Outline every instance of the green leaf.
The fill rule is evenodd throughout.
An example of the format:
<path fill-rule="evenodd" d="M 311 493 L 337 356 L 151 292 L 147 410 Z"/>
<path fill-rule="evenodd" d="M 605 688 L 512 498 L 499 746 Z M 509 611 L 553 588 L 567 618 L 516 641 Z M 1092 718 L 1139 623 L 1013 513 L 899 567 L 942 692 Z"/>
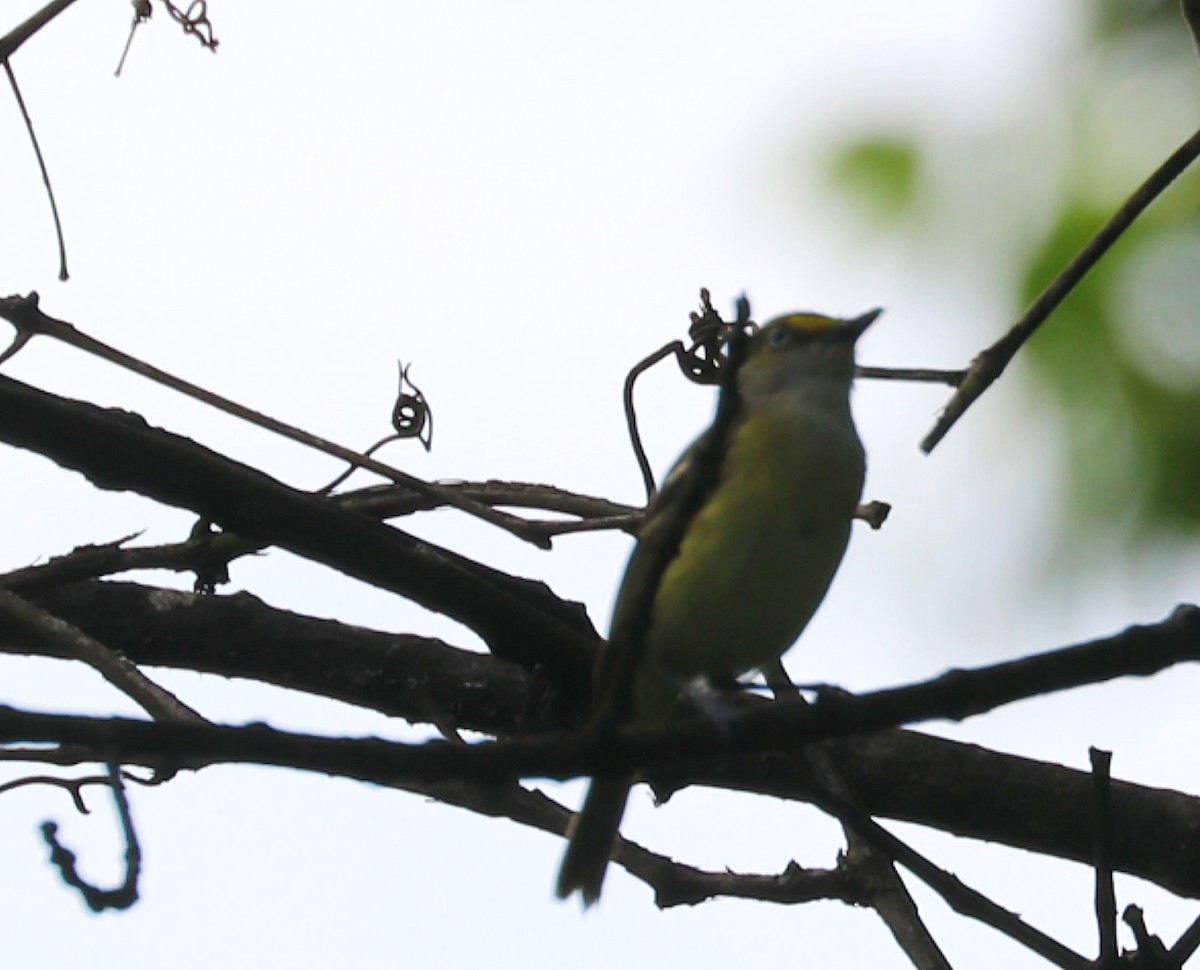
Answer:
<path fill-rule="evenodd" d="M 921 165 L 920 152 L 913 141 L 881 137 L 847 144 L 831 159 L 829 173 L 833 186 L 872 214 L 882 218 L 893 219 L 906 214 L 913 206 L 916 199 Z"/>

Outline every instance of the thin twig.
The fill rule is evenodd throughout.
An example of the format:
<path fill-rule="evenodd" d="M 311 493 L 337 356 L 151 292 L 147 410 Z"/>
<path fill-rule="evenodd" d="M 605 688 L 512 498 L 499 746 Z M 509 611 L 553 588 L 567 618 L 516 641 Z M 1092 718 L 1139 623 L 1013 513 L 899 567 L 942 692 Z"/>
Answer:
<path fill-rule="evenodd" d="M 635 536 L 638 527 L 644 519 L 643 513 L 636 511 L 617 515 L 568 521 L 544 521 L 530 522 L 531 526 L 542 529 L 547 537 L 603 531 L 621 531 Z"/>
<path fill-rule="evenodd" d="M 1016 914 L 1003 908 L 911 848 L 853 805 L 831 795 L 826 795 L 816 799 L 816 804 L 829 811 L 932 888 L 957 912 L 982 922 L 1018 942 L 1064 970 L 1093 970 L 1093 963 L 1024 921 Z"/>
<path fill-rule="evenodd" d="M 226 529 L 319 561 L 361 581 L 402 595 L 470 626 L 496 653 L 516 662 L 540 665 L 551 678 L 557 671 L 564 684 L 579 683 L 599 640 L 582 607 L 563 601 L 542 584 L 516 578 L 312 494 L 282 484 L 266 474 L 181 437 L 149 426 L 137 415 L 56 397 L 0 375 L 0 440 L 44 454 L 64 467 L 78 469 L 103 489 L 132 491 L 164 504 L 188 509 Z"/>
<path fill-rule="evenodd" d="M 857 378 L 946 384 L 956 388 L 960 386 L 968 374 L 968 370 L 952 370 L 921 368 L 897 368 L 859 365 L 856 369 Z"/>
<path fill-rule="evenodd" d="M 328 484 L 315 492 L 321 495 L 331 495 L 336 488 L 352 476 L 360 466 L 352 464 Z M 391 442 L 400 440 L 402 436 L 393 432 L 380 439 L 361 453 L 364 457 L 369 458 L 385 445 Z"/>
<path fill-rule="evenodd" d="M 168 373 L 86 335 L 71 324 L 48 316 L 39 309 L 37 293 L 32 293 L 27 297 L 14 296 L 0 299 L 0 315 L 20 331 L 45 335 L 110 362 L 257 426 L 397 482 L 499 527 L 541 548 L 550 548 L 550 543 L 541 530 L 529 528 L 522 519 L 496 510 L 387 465 L 347 448 L 253 410 Z"/>
<path fill-rule="evenodd" d="M 73 656 L 96 669 L 106 680 L 129 697 L 155 719 L 198 724 L 207 723 L 206 719 L 163 688 L 149 680 L 139 669 L 120 654 L 112 651 L 74 626 L 55 617 L 7 589 L 0 588 L 0 615 L 32 634 L 52 642 L 68 656 Z"/>
<path fill-rule="evenodd" d="M 472 499 L 493 506 L 521 508 L 572 516 L 585 522 L 594 520 L 603 522 L 640 516 L 642 510 L 628 505 L 546 484 L 490 480 L 479 482 L 438 482 L 439 488 L 452 492 L 459 492 Z M 383 518 L 389 518 L 435 509 L 439 503 L 435 500 L 417 494 L 401 485 L 376 485 L 338 494 L 332 498 L 347 507 Z"/>
<path fill-rule="evenodd" d="M 898 944 L 918 970 L 951 970 L 949 962 L 921 917 L 916 904 L 893 865 L 898 860 L 881 845 L 855 826 L 855 819 L 870 818 L 840 771 L 825 745 L 810 745 L 803 749 L 801 756 L 824 793 L 832 795 L 838 805 L 853 805 L 856 814 L 854 818 L 837 817 L 846 834 L 847 852 L 840 864 L 858 877 L 856 881 L 868 888 L 864 900 L 873 908 L 892 934 Z"/>
<path fill-rule="evenodd" d="M 1093 747 L 1089 751 L 1092 769 L 1093 867 L 1095 871 L 1095 909 L 1099 939 L 1098 966 L 1103 970 L 1114 970 L 1118 966 L 1119 954 L 1117 944 L 1117 909 L 1113 879 L 1111 799 L 1111 753 Z"/>
<path fill-rule="evenodd" d="M 395 430 L 377 441 L 362 453 L 368 458 L 385 445 L 393 441 L 417 439 L 428 453 L 432 447 L 432 411 L 423 393 L 409 378 L 408 373 L 411 366 L 398 361 L 399 369 L 399 387 L 396 400 L 392 409 L 392 425 Z M 357 466 L 352 465 L 318 492 L 321 494 L 330 494 L 357 470 Z"/>
<path fill-rule="evenodd" d="M 151 19 L 153 10 L 150 0 L 133 0 L 134 12 L 129 34 L 124 48 L 118 63 L 114 76 L 119 78 L 131 48 L 132 42 L 139 26 Z"/>
<path fill-rule="evenodd" d="M 634 386 L 638 377 L 655 364 L 664 359 L 683 350 L 683 344 L 679 341 L 672 341 L 634 365 L 626 376 L 623 389 L 623 404 L 630 441 L 642 477 L 648 503 L 653 498 L 657 490 L 655 479 L 640 436 L 633 397 Z"/>
<path fill-rule="evenodd" d="M 91 746 L 75 745 L 50 746 L 39 744 L 34 746 L 24 747 L 7 745 L 0 749 L 0 763 L 46 764 L 62 767 L 72 767 L 95 762 L 97 756 Z"/>
<path fill-rule="evenodd" d="M 207 16 L 207 0 L 191 0 L 186 10 L 182 10 L 169 0 L 161 0 L 171 16 L 183 29 L 184 33 L 194 35 L 202 45 L 215 53 L 219 44 L 213 33 L 212 25 Z"/>
<path fill-rule="evenodd" d="M 39 775 L 21 778 L 0 785 L 0 794 L 20 788 L 35 785 L 43 785 L 59 788 L 66 791 L 70 794 L 76 810 L 81 814 L 91 814 L 83 799 L 82 790 L 86 785 L 108 784 L 108 779 L 104 777 L 92 776 L 76 779 Z"/>
<path fill-rule="evenodd" d="M 741 341 L 757 327 L 751 320 L 749 302 L 744 294 L 735 301 L 736 315 L 734 322 L 725 322 L 713 307 L 709 290 L 703 287 L 700 292 L 701 311 L 691 313 L 688 331 L 691 344 L 687 345 L 678 340 L 672 341 L 649 355 L 633 367 L 626 377 L 623 394 L 624 409 L 632 447 L 643 478 L 648 504 L 655 497 L 657 487 L 641 441 L 633 399 L 633 389 L 637 378 L 652 366 L 672 355 L 688 381 L 706 386 L 724 385 L 726 369 L 731 362 L 733 344 Z"/>
<path fill-rule="evenodd" d="M 1170 967 L 1183 967 L 1200 946 L 1200 918 L 1196 918 L 1180 937 L 1169 952 Z"/>
<path fill-rule="evenodd" d="M 933 428 L 920 444 L 925 453 L 931 452 L 963 414 L 1001 375 L 1022 346 L 1080 282 L 1108 250 L 1160 194 L 1200 156 L 1200 131 L 1197 131 L 1158 168 L 1128 199 L 1060 274 L 1043 291 L 1023 315 L 1000 340 L 980 353 L 972 362 L 965 378 L 949 401 Z"/>
<path fill-rule="evenodd" d="M 227 531 L 196 534 L 185 541 L 149 546 L 126 546 L 138 533 L 109 542 L 83 546 L 39 564 L 0 574 L 0 586 L 15 591 L 35 590 L 137 570 L 163 570 L 201 574 L 218 584 L 227 582 L 228 565 L 235 559 L 265 550 L 266 544 Z M 486 482 L 482 483 L 440 483 L 440 487 L 453 492 L 461 492 L 479 502 L 542 510 L 580 517 L 569 521 L 526 520 L 531 528 L 541 528 L 547 536 L 609 530 L 634 533 L 643 515 L 638 509 L 549 486 L 519 483 Z M 384 519 L 437 508 L 439 504 L 403 486 L 374 486 L 330 497 L 340 506 Z M 873 515 L 868 520 L 875 529 L 878 517 Z"/>
<path fill-rule="evenodd" d="M 9 60 L 4 58 L 3 64 L 21 114 L 24 119 L 50 205 L 55 229 L 60 261 L 59 279 L 65 281 L 69 278 L 64 236 L 56 200 L 44 158 L 23 98 Z"/>
<path fill-rule="evenodd" d="M 109 780 L 126 844 L 125 856 L 126 872 L 124 883 L 115 889 L 105 890 L 87 883 L 78 872 L 75 854 L 57 840 L 57 823 L 49 821 L 42 824 L 43 837 L 51 849 L 51 861 L 60 871 L 65 882 L 79 890 L 86 904 L 96 913 L 109 909 L 129 909 L 138 899 L 137 885 L 140 872 L 141 855 L 124 788 L 124 783 L 117 765 L 110 761 L 107 765 Z"/>
<path fill-rule="evenodd" d="M 845 865 L 853 861 L 866 868 L 874 888 L 865 901 L 875 909 L 918 970 L 933 968 L 948 970 L 949 963 L 922 920 L 913 900 L 891 864 L 902 865 L 940 894 L 947 903 L 959 913 L 978 920 L 1021 943 L 1058 966 L 1078 970 L 1090 966 L 1086 960 L 945 871 L 882 827 L 866 812 L 824 745 L 809 745 L 800 753 L 820 787 L 812 802 L 838 819 L 845 829 L 849 847 Z M 773 673 L 777 684 L 787 677 L 781 665 Z M 776 686 L 776 700 L 783 696 Z"/>

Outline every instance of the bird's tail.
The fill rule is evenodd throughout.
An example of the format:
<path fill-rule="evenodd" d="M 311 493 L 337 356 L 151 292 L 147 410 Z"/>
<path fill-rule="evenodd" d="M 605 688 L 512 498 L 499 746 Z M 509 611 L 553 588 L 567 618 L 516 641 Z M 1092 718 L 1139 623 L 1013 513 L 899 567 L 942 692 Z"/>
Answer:
<path fill-rule="evenodd" d="M 566 898 L 576 891 L 581 893 L 585 907 L 596 903 L 599 898 L 609 859 L 626 805 L 631 785 L 630 778 L 593 779 L 582 808 L 572 822 L 568 834 L 569 841 L 560 871 L 557 886 L 558 898 Z"/>

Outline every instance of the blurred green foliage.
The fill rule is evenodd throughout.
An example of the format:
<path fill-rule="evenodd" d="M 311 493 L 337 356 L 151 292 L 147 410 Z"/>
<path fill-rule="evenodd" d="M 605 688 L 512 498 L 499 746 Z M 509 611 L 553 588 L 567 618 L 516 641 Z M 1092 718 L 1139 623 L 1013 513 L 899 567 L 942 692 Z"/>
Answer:
<path fill-rule="evenodd" d="M 1200 345 L 1200 304 L 1185 301 L 1179 305 L 1183 320 L 1160 319 L 1172 310 L 1165 302 L 1132 297 L 1147 266 L 1146 255 L 1164 242 L 1182 245 L 1181 222 L 1199 231 L 1200 180 L 1193 177 L 1178 186 L 1142 217 L 1058 309 L 1024 351 L 1039 382 L 1058 402 L 1068 454 L 1070 504 L 1078 524 L 1109 531 L 1118 528 L 1134 539 L 1154 539 L 1159 533 L 1200 530 L 1200 368 L 1186 381 L 1186 366 L 1169 375 L 1158 372 L 1144 347 L 1165 326 L 1181 340 Z M 1019 283 L 1021 305 L 1027 305 L 1110 217 L 1112 210 L 1081 199 L 1067 199 L 1044 243 L 1027 257 Z M 1181 276 L 1155 282 L 1185 292 L 1194 288 L 1194 280 Z M 1190 272 L 1200 278 L 1200 262 Z"/>
<path fill-rule="evenodd" d="M 877 217 L 896 218 L 909 213 L 915 200 L 920 158 L 918 145 L 914 141 L 897 138 L 879 137 L 846 144 L 835 154 L 830 163 L 830 175 L 835 186 L 849 199 L 855 200 Z"/>
<path fill-rule="evenodd" d="M 1101 0 L 1094 5 L 1092 25 L 1096 36 L 1104 38 L 1116 38 L 1135 32 L 1143 32 L 1150 29 L 1161 29 L 1176 30 L 1182 26 L 1180 7 L 1178 0 Z"/>
<path fill-rule="evenodd" d="M 1192 170 L 1171 187 L 1118 242 L 1019 353 L 1042 394 L 1038 414 L 1057 425 L 1064 445 L 1067 521 L 1076 527 L 1076 535 L 1138 543 L 1200 532 L 1200 173 Z M 1035 216 L 1042 234 L 1012 263 L 997 259 L 997 271 L 1008 273 L 1013 305 L 1023 309 L 1062 270 L 1153 168 L 1192 133 L 1185 128 L 1146 138 L 1142 121 L 1163 115 L 1162 90 L 1200 102 L 1200 62 L 1176 0 L 1105 0 L 1093 8 L 1081 57 L 1093 63 L 1071 73 L 1074 90 L 1053 92 L 1064 101 L 1066 122 L 1058 132 L 1065 161 L 1061 182 L 1050 202 L 1057 210 Z M 869 207 L 878 223 L 906 233 L 911 244 L 926 226 L 946 224 L 920 218 L 923 206 L 938 205 L 938 186 L 924 182 L 916 199 L 921 152 L 917 141 L 891 135 L 843 145 L 831 160 L 829 182 L 861 208 Z M 1136 91 L 1132 105 L 1106 112 L 1105 97 L 1127 80 Z M 971 171 L 972 152 L 996 151 L 995 141 L 982 148 L 964 136 L 960 171 Z M 1175 138 L 1155 157 L 1140 149 L 1162 137 Z M 1171 90 L 1172 78 L 1183 78 L 1188 86 Z M 1109 127 L 1091 123 L 1099 113 Z M 1033 205 L 1048 205 L 1044 193 Z"/>

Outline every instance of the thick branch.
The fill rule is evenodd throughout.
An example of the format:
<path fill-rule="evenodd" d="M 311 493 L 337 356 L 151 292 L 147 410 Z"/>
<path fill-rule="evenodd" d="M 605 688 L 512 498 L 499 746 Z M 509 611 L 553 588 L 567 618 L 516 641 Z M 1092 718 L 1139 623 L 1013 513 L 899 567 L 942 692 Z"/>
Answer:
<path fill-rule="evenodd" d="M 1091 865 L 1094 859 L 1090 823 L 1092 777 L 1089 773 L 904 729 L 830 742 L 828 748 L 846 782 L 870 815 L 918 824 L 949 833 Z M 1180 847 L 1200 844 L 1200 799 L 1190 795 L 1123 782 L 1112 782 L 1112 859 L 1115 870 L 1136 874 L 1181 895 L 1200 899 L 1200 867 Z M 806 801 L 820 795 L 819 783 L 797 770 L 794 759 L 768 756 L 757 759 L 729 760 L 693 771 L 654 775 L 656 789 L 698 784 Z"/>
<path fill-rule="evenodd" d="M 29 636 L 44 640 L 65 657 L 79 660 L 91 666 L 112 685 L 124 693 L 153 717 L 164 719 L 178 719 L 203 722 L 204 718 L 167 691 L 147 678 L 128 658 L 58 617 L 45 612 L 32 603 L 6 589 L 0 588 L 0 623 L 10 623 Z"/>
<path fill-rule="evenodd" d="M 510 735 L 570 726 L 570 713 L 554 703 L 541 682 L 513 665 L 418 638 L 388 635 L 274 610 L 249 595 L 206 597 L 115 583 L 91 583 L 38 595 L 39 604 L 107 642 L 137 663 L 211 671 L 306 690 L 409 718 Z M 1087 774 L 909 732 L 887 732 L 836 742 L 837 766 L 870 814 L 915 822 L 950 832 L 1088 863 L 1090 857 Z M 669 790 L 697 783 L 807 800 L 816 790 L 791 759 L 762 754 L 731 758 L 723 739 L 707 737 L 708 754 L 718 762 L 682 761 L 686 752 L 698 758 L 703 750 L 673 727 L 666 742 L 594 752 L 577 735 L 462 751 L 463 761 L 450 760 L 430 778 L 490 778 L 541 762 L 541 773 L 551 775 L 550 760 L 558 758 L 562 776 L 617 763 L 679 765 L 653 771 L 656 788 Z M 970 698 L 994 696 L 981 682 L 1022 683 L 1028 695 L 1066 678 L 1056 671 L 1076 665 L 1095 680 L 1163 666 L 1171 656 L 1196 655 L 1196 610 L 1182 608 L 1166 623 L 999 667 L 950 675 L 949 683 Z M 1114 790 L 1115 865 L 1184 894 L 1200 896 L 1200 878 L 1173 847 L 1194 843 L 1200 833 L 1200 803 L 1179 794 L 1117 783 Z M 820 725 L 796 723 L 782 704 L 759 704 L 751 719 L 785 717 L 775 745 L 793 749 Z M 938 682 L 880 694 L 898 712 L 909 698 L 938 697 Z M 855 700 L 843 701 L 842 730 L 853 730 Z M 0 648 L 32 651 L 37 646 L 23 641 Z M 947 711 L 962 710 L 962 701 L 949 697 Z M 415 758 L 438 757 L 436 748 Z"/>
<path fill-rule="evenodd" d="M 384 633 L 272 608 L 248 593 L 225 596 L 206 596 L 118 582 L 87 582 L 38 593 L 29 597 L 47 611 L 81 628 L 138 665 L 191 670 L 253 680 L 335 699 L 419 723 L 453 723 L 455 727 L 495 735 L 530 734 L 569 724 L 569 712 L 548 693 L 543 684 L 516 665 L 484 653 L 468 652 L 431 638 Z M 63 657 L 63 650 L 4 624 L 0 616 L 0 652 Z"/>
<path fill-rule="evenodd" d="M 139 416 L 60 398 L 0 376 L 0 440 L 44 454 L 61 465 L 83 472 L 99 488 L 134 491 L 166 504 L 189 509 L 247 538 L 279 546 L 452 617 L 478 632 L 497 654 L 525 665 L 557 671 L 565 684 L 588 668 L 597 639 L 582 608 L 559 600 L 542 584 L 516 579 L 342 507 L 331 500 L 295 490 L 254 469 L 227 458 L 186 439 L 148 426 Z"/>
<path fill-rule="evenodd" d="M 51 21 L 73 4 L 77 0 L 52 0 L 0 39 L 0 61 L 6 61 L 28 40 Z"/>

